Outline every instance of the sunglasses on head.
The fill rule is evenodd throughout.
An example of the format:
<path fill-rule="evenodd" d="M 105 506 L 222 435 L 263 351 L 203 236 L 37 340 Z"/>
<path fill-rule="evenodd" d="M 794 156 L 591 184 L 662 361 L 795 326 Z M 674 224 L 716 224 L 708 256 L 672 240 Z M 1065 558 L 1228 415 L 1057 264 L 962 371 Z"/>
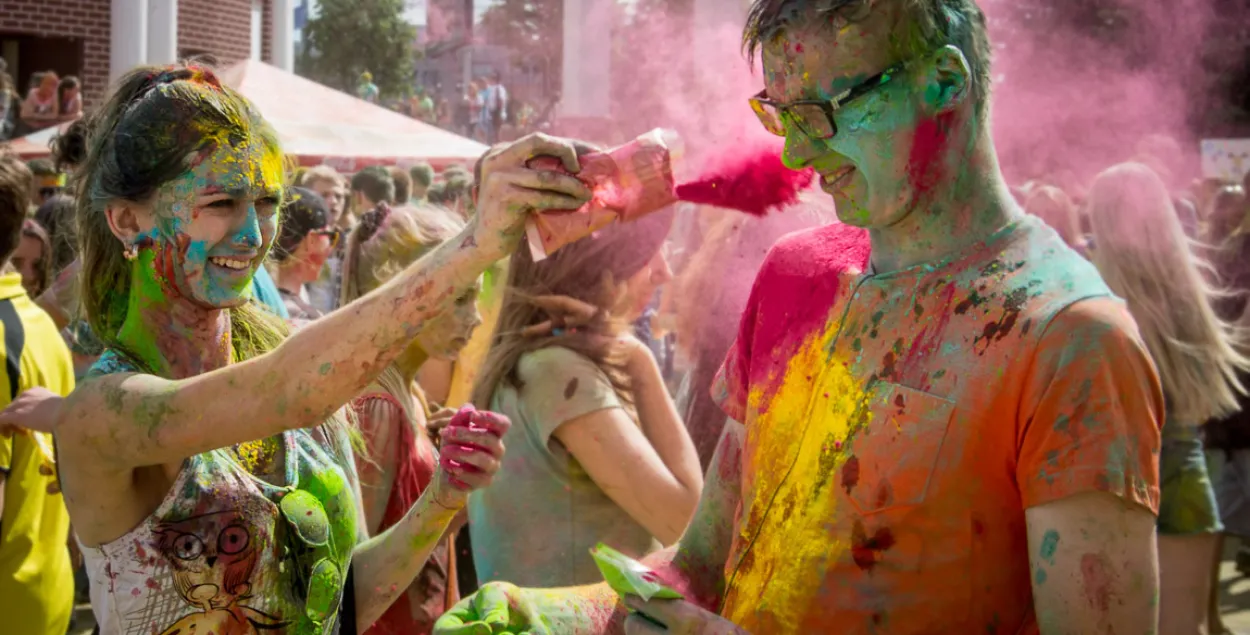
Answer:
<path fill-rule="evenodd" d="M 788 128 L 792 127 L 812 139 L 828 140 L 836 136 L 839 130 L 833 114 L 849 103 L 886 84 L 898 73 L 905 69 L 909 63 L 901 63 L 893 66 L 844 91 L 832 99 L 802 100 L 786 103 L 769 99 L 765 90 L 750 98 L 749 103 L 763 126 L 772 134 L 785 137 Z"/>

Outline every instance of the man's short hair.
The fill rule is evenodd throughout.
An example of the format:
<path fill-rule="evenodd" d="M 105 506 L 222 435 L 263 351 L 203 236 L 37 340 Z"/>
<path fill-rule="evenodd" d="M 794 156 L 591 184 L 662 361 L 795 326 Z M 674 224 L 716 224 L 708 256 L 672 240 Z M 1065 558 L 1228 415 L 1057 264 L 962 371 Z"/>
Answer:
<path fill-rule="evenodd" d="M 434 177 L 434 171 L 430 164 L 422 162 L 412 166 L 409 171 L 409 175 L 413 183 L 427 188 L 433 183 Z"/>
<path fill-rule="evenodd" d="M 953 45 L 961 50 L 968 61 L 973 79 L 972 93 L 980 116 L 985 114 L 991 89 L 990 71 L 992 52 L 988 37 L 985 16 L 975 0 L 877 0 L 876 9 L 891 3 L 900 5 L 905 27 L 886 38 L 901 62 L 912 60 L 946 45 Z M 806 23 L 824 23 L 833 28 L 836 21 L 864 19 L 872 0 L 753 0 L 743 35 L 743 48 L 750 61 L 763 44 L 778 36 L 797 19 Z"/>
<path fill-rule="evenodd" d="M 388 168 L 394 183 L 394 200 L 399 204 L 406 204 L 411 200 L 412 188 L 412 180 L 407 171 L 398 167 Z"/>
<path fill-rule="evenodd" d="M 386 202 L 391 203 L 395 202 L 395 184 L 390 173 L 386 168 L 379 166 L 369 166 L 354 174 L 349 184 L 352 192 L 362 192 L 371 202 L 376 203 Z"/>
<path fill-rule="evenodd" d="M 344 176 L 332 167 L 327 165 L 319 165 L 304 169 L 302 172 L 298 173 L 295 185 L 302 187 L 310 187 L 311 185 L 321 181 L 329 181 L 336 184 L 341 184 L 345 182 Z"/>
<path fill-rule="evenodd" d="M 7 262 L 19 244 L 23 223 L 27 216 L 34 177 L 27 164 L 11 153 L 0 150 L 0 264 Z"/>

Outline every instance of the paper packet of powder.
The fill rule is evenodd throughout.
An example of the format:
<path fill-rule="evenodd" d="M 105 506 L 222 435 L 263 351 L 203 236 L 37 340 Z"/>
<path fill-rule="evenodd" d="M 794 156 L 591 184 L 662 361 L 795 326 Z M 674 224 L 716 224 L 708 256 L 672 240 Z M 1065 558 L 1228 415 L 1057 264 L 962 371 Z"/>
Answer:
<path fill-rule="evenodd" d="M 646 601 L 656 598 L 661 599 L 683 599 L 683 595 L 662 583 L 656 573 L 650 568 L 610 547 L 600 543 L 590 551 L 608 586 L 622 596 L 635 595 Z"/>
<path fill-rule="evenodd" d="M 589 153 L 578 158 L 582 170 L 575 176 L 592 188 L 593 196 L 587 204 L 575 211 L 546 211 L 532 215 L 526 224 L 527 242 L 534 262 L 541 261 L 558 249 L 587 236 L 615 222 L 628 222 L 664 208 L 676 202 L 673 163 L 681 153 L 681 139 L 671 131 L 655 129 L 626 144 L 605 152 Z M 537 157 L 529 163 L 530 167 L 565 171 L 559 161 L 551 157 Z"/>

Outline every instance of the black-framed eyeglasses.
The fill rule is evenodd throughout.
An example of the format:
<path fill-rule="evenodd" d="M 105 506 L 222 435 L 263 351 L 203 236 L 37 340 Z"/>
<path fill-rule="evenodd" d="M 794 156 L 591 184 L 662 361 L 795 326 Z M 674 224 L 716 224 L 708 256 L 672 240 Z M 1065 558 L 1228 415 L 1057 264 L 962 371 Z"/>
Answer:
<path fill-rule="evenodd" d="M 812 139 L 830 139 L 837 135 L 838 130 L 834 114 L 849 103 L 886 84 L 898 73 L 906 68 L 907 63 L 901 63 L 890 67 L 841 93 L 830 100 L 800 100 L 788 103 L 779 102 L 767 98 L 765 90 L 749 99 L 750 105 L 764 127 L 774 135 L 786 137 L 787 122 Z"/>

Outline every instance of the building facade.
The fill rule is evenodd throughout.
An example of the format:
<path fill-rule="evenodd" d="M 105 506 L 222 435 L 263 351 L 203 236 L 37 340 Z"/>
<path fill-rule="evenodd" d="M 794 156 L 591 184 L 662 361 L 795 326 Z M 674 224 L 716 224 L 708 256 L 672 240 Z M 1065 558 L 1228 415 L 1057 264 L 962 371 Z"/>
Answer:
<path fill-rule="evenodd" d="M 85 106 L 89 108 L 103 97 L 110 81 L 136 65 L 169 63 L 195 55 L 212 55 L 222 66 L 253 57 L 291 71 L 293 63 L 292 37 L 296 0 L 0 0 L 0 53 L 17 88 L 24 97 L 32 73 L 51 70 L 60 76 L 75 75 L 81 80 Z"/>

